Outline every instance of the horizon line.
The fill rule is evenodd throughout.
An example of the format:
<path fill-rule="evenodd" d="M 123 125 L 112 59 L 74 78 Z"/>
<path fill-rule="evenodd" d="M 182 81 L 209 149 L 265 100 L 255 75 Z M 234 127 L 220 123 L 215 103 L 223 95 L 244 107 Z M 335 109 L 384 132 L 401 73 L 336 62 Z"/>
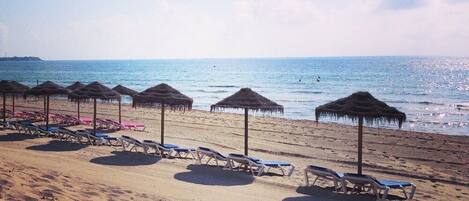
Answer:
<path fill-rule="evenodd" d="M 107 59 L 103 58 L 95 59 L 90 58 L 74 59 L 50 59 L 38 57 L 45 61 L 124 61 L 149 60 L 147 61 L 156 60 L 208 60 L 212 59 L 216 60 L 217 59 L 221 60 L 228 59 L 296 59 L 319 58 L 361 58 L 384 57 L 405 57 L 428 58 L 468 58 L 469 56 L 453 56 L 431 55 L 349 55 L 345 56 L 280 56 L 276 57 L 276 56 L 252 57 L 177 57 L 155 58 L 131 58 Z M 21 57 L 20 55 L 16 57 Z"/>

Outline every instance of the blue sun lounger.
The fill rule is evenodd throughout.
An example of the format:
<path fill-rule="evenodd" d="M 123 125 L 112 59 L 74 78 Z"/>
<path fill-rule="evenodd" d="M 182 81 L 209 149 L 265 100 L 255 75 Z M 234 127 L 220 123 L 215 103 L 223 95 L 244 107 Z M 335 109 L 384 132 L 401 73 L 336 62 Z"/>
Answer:
<path fill-rule="evenodd" d="M 231 153 L 233 154 L 229 154 L 227 158 L 229 159 L 228 164 L 228 168 L 232 170 L 234 169 L 238 169 L 243 166 L 247 167 L 254 176 L 256 171 L 257 172 L 256 176 L 260 176 L 263 174 L 269 172 L 270 168 L 278 169 L 283 173 L 281 174 L 286 175 L 291 176 L 295 167 L 292 164 L 284 162 L 274 161 L 262 160 L 240 154 L 235 154 Z M 285 174 L 285 168 L 290 168 L 287 172 L 287 174 Z M 235 165 L 235 162 L 239 164 L 237 168 Z"/>
<path fill-rule="evenodd" d="M 335 171 L 328 168 L 318 166 L 310 165 L 304 170 L 304 171 L 306 186 L 310 186 L 309 180 L 308 173 L 315 175 L 316 175 L 316 177 L 312 184 L 314 186 L 317 180 L 319 179 L 323 179 L 332 181 L 334 184 L 335 190 L 341 190 L 343 185 L 343 179 L 342 181 L 343 174 Z"/>
<path fill-rule="evenodd" d="M 189 148 L 182 148 L 177 145 L 171 144 L 162 144 L 158 142 L 151 140 L 144 140 L 142 143 L 148 147 L 155 149 L 155 154 L 163 157 L 165 156 L 168 158 L 174 156 L 171 154 L 175 152 L 174 157 L 184 158 L 187 158 L 189 155 L 196 159 L 196 156 L 194 155 L 195 149 Z"/>
<path fill-rule="evenodd" d="M 196 151 L 196 153 L 199 165 L 200 164 L 202 164 L 202 160 L 206 157 L 208 158 L 205 164 L 209 164 L 209 162 L 213 159 L 218 167 L 219 165 L 219 161 L 223 161 L 226 162 L 225 167 L 227 166 L 228 160 L 227 156 L 224 155 L 212 149 L 204 147 L 198 147 Z"/>
<path fill-rule="evenodd" d="M 416 186 L 412 183 L 408 182 L 393 180 L 379 180 L 371 176 L 367 175 L 363 175 L 351 173 L 345 173 L 343 177 L 344 184 L 343 187 L 344 193 L 346 190 L 346 182 L 350 182 L 354 185 L 353 189 L 355 190 L 359 188 L 363 188 L 364 189 L 368 188 L 368 192 L 370 189 L 376 195 L 378 199 L 386 199 L 388 192 L 392 189 L 398 189 L 402 190 L 404 195 L 406 199 L 412 199 L 414 195 L 416 190 Z M 411 188 L 409 195 L 405 189 L 409 187 Z M 384 194 L 380 197 L 381 192 Z"/>

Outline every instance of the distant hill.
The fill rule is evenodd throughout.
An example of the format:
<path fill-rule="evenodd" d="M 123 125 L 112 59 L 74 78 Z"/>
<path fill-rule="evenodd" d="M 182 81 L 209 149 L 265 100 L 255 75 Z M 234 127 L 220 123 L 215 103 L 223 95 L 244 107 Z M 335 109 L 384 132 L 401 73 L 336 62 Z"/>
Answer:
<path fill-rule="evenodd" d="M 33 57 L 29 56 L 25 57 L 18 57 L 14 56 L 16 57 L 0 57 L 0 61 L 44 61 L 41 58 L 37 57 Z"/>

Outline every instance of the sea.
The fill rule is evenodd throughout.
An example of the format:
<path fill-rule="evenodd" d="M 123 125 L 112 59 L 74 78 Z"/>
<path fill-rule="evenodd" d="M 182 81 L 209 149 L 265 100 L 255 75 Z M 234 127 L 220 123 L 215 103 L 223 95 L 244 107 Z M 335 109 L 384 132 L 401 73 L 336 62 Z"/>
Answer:
<path fill-rule="evenodd" d="M 349 95 L 357 91 L 367 91 L 377 98 L 407 114 L 407 120 L 403 125 L 402 130 L 430 132 L 454 135 L 469 135 L 469 58 L 437 57 L 397 57 L 324 57 L 302 58 L 241 58 L 219 59 L 173 59 L 139 60 L 72 60 L 0 62 L 0 79 L 15 80 L 30 86 L 49 80 L 67 86 L 76 81 L 86 83 L 98 81 L 109 87 L 120 84 L 140 92 L 159 83 L 167 83 L 193 99 L 193 109 L 210 110 L 210 106 L 244 87 L 248 87 L 262 95 L 284 106 L 284 114 L 257 113 L 254 115 L 314 120 L 314 109 L 318 106 Z M 319 121 L 355 124 L 351 121 L 324 118 Z M 397 125 L 375 125 L 374 127 L 397 128 Z M 131 103 L 131 98 L 125 98 L 126 103 Z"/>

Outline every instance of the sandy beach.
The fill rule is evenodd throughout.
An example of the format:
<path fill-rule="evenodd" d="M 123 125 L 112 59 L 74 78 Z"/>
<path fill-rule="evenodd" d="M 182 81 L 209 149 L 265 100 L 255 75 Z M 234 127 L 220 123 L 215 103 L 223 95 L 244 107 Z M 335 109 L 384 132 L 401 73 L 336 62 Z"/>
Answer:
<path fill-rule="evenodd" d="M 308 200 L 376 200 L 373 195 L 355 195 L 331 192 L 331 183 L 319 181 L 319 187 L 304 187 L 303 169 L 310 164 L 324 166 L 340 172 L 356 172 L 357 138 L 357 127 L 335 124 L 317 123 L 313 121 L 251 116 L 249 124 L 250 128 L 250 155 L 268 160 L 287 161 L 297 166 L 291 178 L 273 173 L 263 176 L 255 177 L 243 172 L 234 172 L 197 164 L 195 160 L 185 159 L 168 159 L 131 152 L 123 152 L 120 148 L 104 146 L 90 146 L 64 142 L 49 138 L 36 138 L 10 130 L 0 130 L 0 200 L 202 200 L 283 200 L 287 201 Z M 381 179 L 395 179 L 416 183 L 417 189 L 414 200 L 469 200 L 469 137 L 373 128 L 364 128 L 364 173 L 369 174 Z M 212 148 L 224 153 L 243 153 L 243 142 L 244 120 L 242 115 L 226 113 L 214 113 L 193 110 L 184 112 L 166 112 L 165 123 L 165 142 L 187 147 L 203 146 Z M 125 104 L 122 112 L 124 120 L 144 123 L 146 127 L 145 131 L 135 131 L 123 130 L 110 134 L 114 136 L 129 135 L 139 139 L 151 139 L 160 141 L 160 110 L 154 109 L 133 108 Z M 51 113 L 76 115 L 76 105 L 70 102 L 54 100 L 51 104 Z M 98 117 L 117 119 L 117 104 L 98 104 Z M 42 101 L 17 100 L 17 111 L 42 111 Z M 92 104 L 82 104 L 82 116 L 92 116 Z M 401 199 L 402 195 L 400 191 L 391 191 L 391 199 Z M 69 129 L 88 128 L 90 126 L 81 125 Z"/>

